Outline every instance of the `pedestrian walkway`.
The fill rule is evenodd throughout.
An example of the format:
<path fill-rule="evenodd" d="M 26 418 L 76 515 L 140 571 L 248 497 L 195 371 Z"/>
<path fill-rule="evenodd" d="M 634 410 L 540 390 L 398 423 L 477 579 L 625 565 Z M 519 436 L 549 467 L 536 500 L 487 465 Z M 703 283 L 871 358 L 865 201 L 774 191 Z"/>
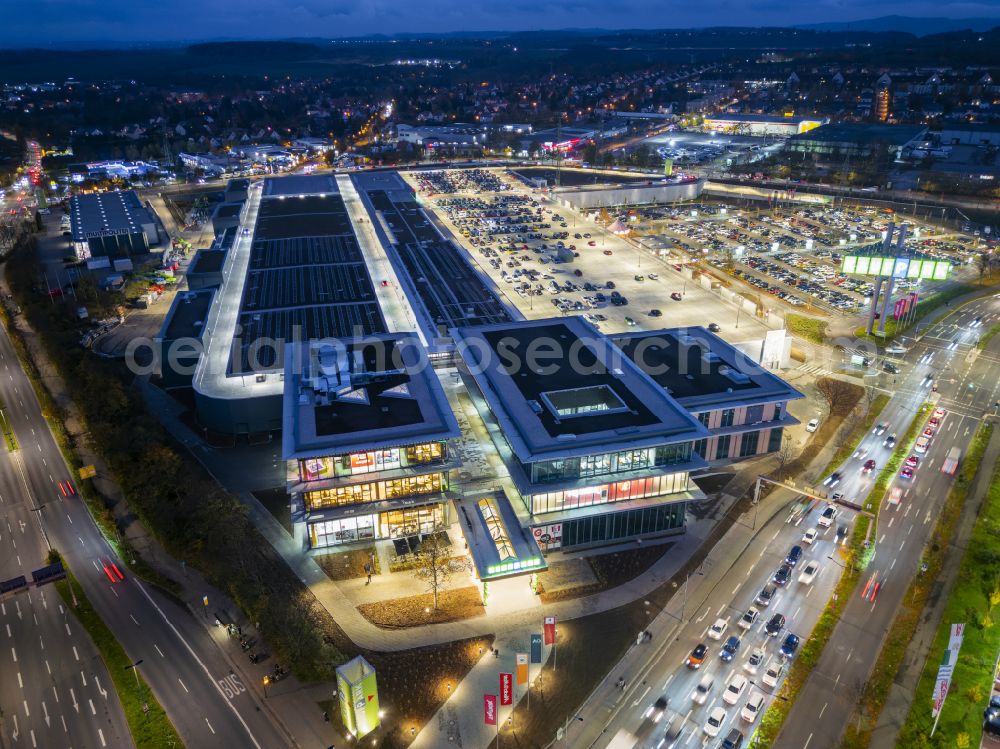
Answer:
<path fill-rule="evenodd" d="M 926 700 L 929 710 L 931 695 L 915 695 L 914 690 L 924 666 L 948 601 L 948 593 L 953 589 L 959 573 L 962 558 L 992 479 L 992 469 L 1000 460 L 1000 429 L 995 429 L 980 464 L 987 470 L 980 470 L 970 490 L 957 528 L 945 555 L 935 588 L 937 595 L 931 594 L 930 601 L 922 613 L 919 625 L 911 640 L 873 733 L 871 744 L 872 749 L 891 749 L 897 745 L 898 733 L 906 719 L 914 699 Z"/>
<path fill-rule="evenodd" d="M 820 366 L 811 364 L 804 363 L 795 368 L 798 371 L 813 375 L 817 377 L 834 375 L 833 372 Z"/>

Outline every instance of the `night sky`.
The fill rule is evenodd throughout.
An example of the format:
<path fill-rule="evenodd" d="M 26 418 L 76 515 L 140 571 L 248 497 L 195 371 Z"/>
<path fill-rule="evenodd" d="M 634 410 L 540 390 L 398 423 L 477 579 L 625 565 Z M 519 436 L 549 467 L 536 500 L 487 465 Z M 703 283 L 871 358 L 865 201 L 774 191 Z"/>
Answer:
<path fill-rule="evenodd" d="M 382 33 L 557 29 L 564 28 L 675 28 L 682 27 L 787 25 L 872 18 L 887 15 L 963 18 L 1000 17 L 999 0 L 958 1 L 938 0 L 816 0 L 810 3 L 787 0 L 614 0 L 359 0 L 35 0 L 30 3 L 0 0 L 0 46 L 45 46 L 49 43 L 88 41 L 130 42 L 293 37 L 330 37 Z"/>

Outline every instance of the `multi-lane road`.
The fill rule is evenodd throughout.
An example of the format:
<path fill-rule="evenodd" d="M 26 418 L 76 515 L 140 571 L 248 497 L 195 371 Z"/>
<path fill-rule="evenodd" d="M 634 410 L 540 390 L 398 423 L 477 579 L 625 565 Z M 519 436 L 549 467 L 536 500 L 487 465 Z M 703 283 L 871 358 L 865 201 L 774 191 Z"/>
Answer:
<path fill-rule="evenodd" d="M 0 516 L 0 571 L 5 580 L 43 565 L 48 543 L 60 551 L 96 609 L 138 667 L 187 746 L 286 747 L 294 744 L 267 716 L 256 699 L 230 668 L 207 623 L 197 621 L 187 610 L 129 574 L 126 564 L 116 557 L 78 498 L 64 495 L 58 484 L 72 479 L 46 423 L 29 382 L 21 368 L 5 329 L 0 331 L 0 397 L 5 405 L 4 413 L 19 441 L 19 451 L 0 455 Z M 129 746 L 128 734 L 109 679 L 85 633 L 52 589 L 17 595 L 0 609 L 0 704 L 0 747 L 71 745 L 75 747 Z M 103 571 L 104 562 L 115 562 L 126 579 L 112 584 Z"/>
<path fill-rule="evenodd" d="M 927 451 L 919 454 L 912 478 L 895 477 L 892 484 L 900 488 L 897 504 L 886 501 L 872 535 L 875 553 L 821 658 L 798 697 L 776 746 L 809 749 L 838 746 L 840 737 L 911 577 L 918 572 L 923 548 L 954 478 L 942 472 L 945 455 L 957 445 L 964 453 L 979 423 L 1000 397 L 1000 382 L 988 373 L 1000 363 L 1000 338 L 981 352 L 974 349 L 980 335 L 1000 319 L 1000 298 L 990 297 L 969 305 L 927 330 L 898 360 L 902 370 L 895 376 L 881 376 L 895 391 L 879 421 L 889 422 L 884 434 L 868 433 L 841 469 L 842 479 L 833 489 L 849 500 L 864 500 L 892 452 L 883 442 L 893 432 L 901 439 L 921 403 L 932 399 L 943 412 Z M 605 746 L 622 730 L 639 735 L 639 747 L 692 747 L 715 741 L 704 730 L 706 720 L 717 707 L 726 711 L 717 738 L 736 726 L 749 738 L 756 726 L 739 716 L 750 690 L 760 688 L 769 704 L 777 690 L 762 685 L 762 666 L 753 675 L 743 667 L 753 647 L 763 646 L 771 659 L 788 630 L 807 637 L 831 593 L 840 560 L 834 549 L 836 528 L 852 523 L 856 513 L 845 505 L 812 545 L 800 543 L 804 532 L 815 525 L 825 506 L 819 502 L 805 515 L 780 514 L 761 531 L 700 609 L 678 629 L 676 640 L 661 648 L 635 684 L 634 674 L 611 672 L 604 684 L 625 678 L 624 690 L 599 690 L 598 716 L 570 726 L 570 739 L 580 746 Z M 747 633 L 735 628 L 737 622 L 775 570 L 792 544 L 801 544 L 805 555 L 782 590 Z M 722 694 L 732 677 L 741 673 L 750 681 L 734 706 L 722 701 Z M 697 672 L 684 666 L 685 656 L 700 642 L 710 645 L 706 663 Z M 718 651 L 733 631 L 742 636 L 740 651 L 730 664 L 722 661 Z M 788 618 L 785 627 L 776 638 L 758 631 L 776 610 Z M 691 699 L 696 687 L 707 672 L 715 679 L 704 706 Z M 811 585 L 798 582 L 799 570 L 811 559 L 819 564 L 822 572 Z M 717 617 L 728 618 L 728 630 L 719 642 L 707 637 L 707 631 Z M 651 727 L 650 712 L 660 696 L 666 699 L 665 715 Z M 872 472 L 862 471 L 867 460 L 876 461 Z M 921 415 L 923 428 L 931 414 Z"/>
<path fill-rule="evenodd" d="M 838 746 L 854 705 L 859 697 L 911 578 L 918 572 L 924 548 L 954 479 L 941 471 L 946 454 L 956 445 L 964 454 L 977 427 L 1000 396 L 1000 380 L 993 373 L 1000 362 L 1000 339 L 993 339 L 982 352 L 974 347 L 981 334 L 1000 320 L 1000 299 L 991 296 L 967 305 L 930 329 L 906 351 L 898 389 L 883 413 L 891 431 L 904 432 L 919 404 L 931 398 L 945 413 L 925 454 L 910 453 L 920 460 L 911 480 L 897 476 L 893 482 L 903 490 L 898 504 L 884 503 L 873 538 L 876 545 L 874 558 L 862 578 L 862 584 L 847 606 L 824 652 L 799 695 L 776 745 L 781 747 L 819 749 Z M 889 453 L 882 445 L 885 435 L 868 435 L 859 447 L 871 450 L 864 458 L 848 460 L 842 471 L 844 478 L 836 489 L 849 498 L 865 496 L 864 487 L 874 480 L 859 473 L 864 460 L 874 458 L 881 469 Z M 928 376 L 937 384 L 938 392 L 932 394 Z"/>

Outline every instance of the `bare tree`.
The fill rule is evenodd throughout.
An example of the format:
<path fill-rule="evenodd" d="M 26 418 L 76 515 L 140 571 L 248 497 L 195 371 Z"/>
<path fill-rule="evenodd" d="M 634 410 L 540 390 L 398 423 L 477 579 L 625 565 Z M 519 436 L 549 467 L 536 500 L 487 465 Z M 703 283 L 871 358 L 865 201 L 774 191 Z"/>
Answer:
<path fill-rule="evenodd" d="M 439 601 L 440 593 L 448 582 L 457 574 L 466 571 L 468 567 L 468 558 L 453 556 L 451 547 L 446 541 L 443 533 L 436 533 L 426 538 L 421 544 L 417 553 L 419 562 L 419 566 L 415 573 L 417 578 L 426 582 L 428 590 L 433 594 L 435 611 L 439 608 Z"/>
<path fill-rule="evenodd" d="M 777 474 L 781 475 L 783 470 L 787 464 L 794 460 L 797 455 L 791 440 L 787 434 L 784 434 L 782 440 L 780 448 L 776 451 L 775 455 L 777 462 Z"/>
<path fill-rule="evenodd" d="M 822 378 L 816 381 L 816 388 L 819 395 L 826 404 L 831 415 L 846 416 L 861 397 L 863 391 L 860 386 L 834 378 Z"/>
<path fill-rule="evenodd" d="M 985 273 L 992 276 L 991 267 L 992 269 L 992 255 L 987 252 L 981 252 L 976 258 L 976 265 L 979 272 L 979 277 L 981 281 Z"/>
<path fill-rule="evenodd" d="M 865 386 L 863 398 L 864 398 L 864 407 L 865 417 L 869 416 L 873 405 L 878 396 L 878 392 L 877 388 L 870 384 L 866 384 Z"/>

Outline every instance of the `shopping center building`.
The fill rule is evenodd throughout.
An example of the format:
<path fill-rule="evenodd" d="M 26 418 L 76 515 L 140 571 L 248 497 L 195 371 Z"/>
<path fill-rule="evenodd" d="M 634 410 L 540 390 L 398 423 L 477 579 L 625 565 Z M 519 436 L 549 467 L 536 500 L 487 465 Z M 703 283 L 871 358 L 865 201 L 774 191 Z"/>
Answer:
<path fill-rule="evenodd" d="M 400 334 L 288 344 L 285 355 L 283 448 L 293 521 L 298 531 L 305 531 L 308 548 L 320 548 L 373 539 L 416 540 L 449 525 L 449 470 L 458 466 L 449 449 L 449 441 L 459 436 L 458 426 L 435 372 L 427 365 L 426 352 L 416 335 Z"/>
<path fill-rule="evenodd" d="M 686 503 L 704 496 L 690 478 L 690 472 L 707 467 L 706 461 L 692 449 L 695 442 L 709 437 L 708 429 L 674 400 L 611 341 L 579 316 L 508 324 L 480 326 L 454 331 L 460 343 L 470 392 L 509 471 L 533 534 L 547 549 L 591 546 L 623 539 L 683 532 Z"/>

